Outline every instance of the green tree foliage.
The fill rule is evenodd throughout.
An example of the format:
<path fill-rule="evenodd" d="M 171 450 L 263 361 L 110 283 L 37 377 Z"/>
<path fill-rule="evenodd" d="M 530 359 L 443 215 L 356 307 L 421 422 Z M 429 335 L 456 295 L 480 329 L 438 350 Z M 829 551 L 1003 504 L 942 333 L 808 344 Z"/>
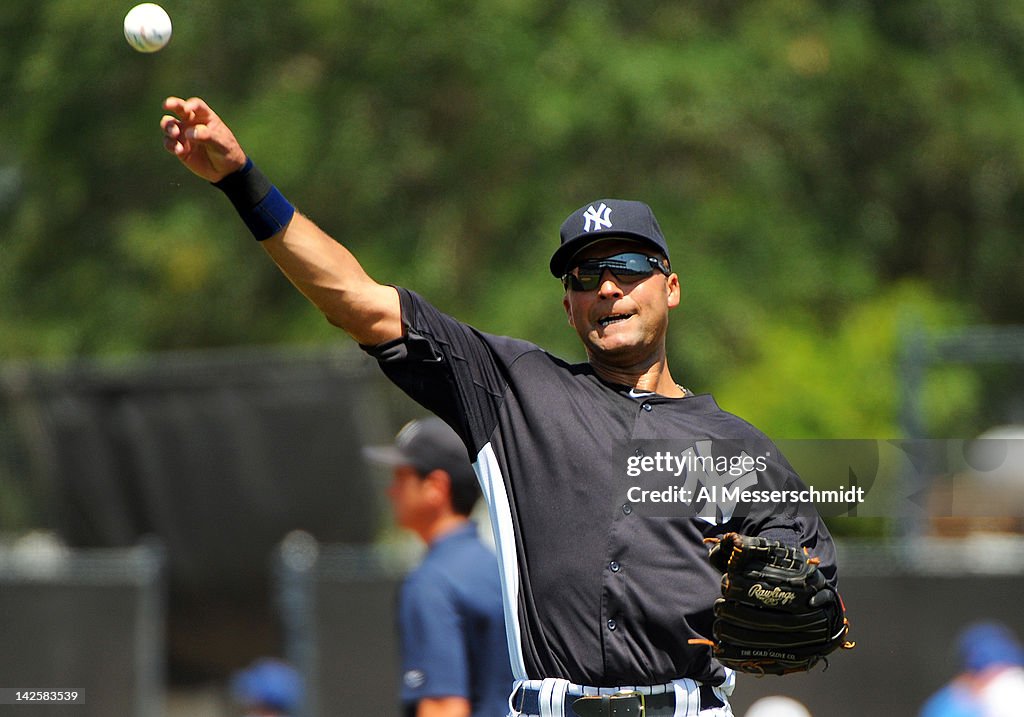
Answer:
<path fill-rule="evenodd" d="M 0 79 L 7 95 L 0 109 L 0 211 L 6 224 L 0 273 L 0 358 L 99 355 L 244 343 L 325 342 L 336 336 L 254 247 L 222 196 L 185 172 L 160 146 L 161 103 L 166 94 L 203 95 L 228 120 L 251 154 L 301 209 L 350 246 L 377 279 L 412 286 L 447 310 L 489 331 L 525 336 L 569 358 L 582 358 L 560 307 L 560 287 L 545 271 L 561 218 L 583 203 L 602 196 L 641 198 L 653 206 L 668 236 L 685 293 L 671 336 L 674 371 L 695 390 L 714 390 L 728 407 L 760 421 L 769 432 L 878 434 L 895 429 L 893 359 L 900 320 L 909 310 L 934 321 L 1018 321 L 1024 294 L 1021 230 L 1024 225 L 1024 5 L 986 0 L 919 2 L 768 0 L 763 2 L 464 0 L 165 1 L 176 27 L 171 45 L 152 57 L 131 52 L 119 29 L 126 6 L 82 0 L 7 0 L 0 9 Z"/>

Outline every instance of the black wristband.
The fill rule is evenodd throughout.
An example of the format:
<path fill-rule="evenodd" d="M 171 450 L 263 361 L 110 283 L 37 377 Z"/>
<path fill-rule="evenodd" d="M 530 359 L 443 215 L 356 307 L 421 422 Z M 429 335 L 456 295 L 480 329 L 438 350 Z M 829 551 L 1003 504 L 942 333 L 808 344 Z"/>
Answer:
<path fill-rule="evenodd" d="M 241 169 L 212 184 L 225 193 L 254 237 L 258 242 L 270 238 L 285 228 L 294 216 L 295 209 L 280 192 L 254 164 L 248 157 L 246 163 Z"/>

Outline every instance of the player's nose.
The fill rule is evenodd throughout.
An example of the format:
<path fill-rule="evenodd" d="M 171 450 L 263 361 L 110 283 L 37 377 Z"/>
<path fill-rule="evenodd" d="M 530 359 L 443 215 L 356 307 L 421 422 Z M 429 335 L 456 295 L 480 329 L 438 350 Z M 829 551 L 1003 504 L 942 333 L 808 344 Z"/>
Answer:
<path fill-rule="evenodd" d="M 623 294 L 621 287 L 618 285 L 617 280 L 610 270 L 604 269 L 598 289 L 598 295 L 602 298 L 620 298 Z"/>

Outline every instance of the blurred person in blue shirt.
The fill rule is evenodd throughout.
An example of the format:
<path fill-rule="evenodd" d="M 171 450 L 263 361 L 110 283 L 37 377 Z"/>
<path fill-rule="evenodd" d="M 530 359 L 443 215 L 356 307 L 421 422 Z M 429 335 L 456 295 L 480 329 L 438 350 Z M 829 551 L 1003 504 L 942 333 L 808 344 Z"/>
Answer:
<path fill-rule="evenodd" d="M 920 717 L 1020 717 L 1024 712 L 1024 650 L 1009 627 L 997 622 L 981 622 L 968 626 L 957 639 L 957 648 L 963 671 L 948 684 L 928 699 L 921 710 Z"/>
<path fill-rule="evenodd" d="M 392 468 L 392 481 L 388 489 L 397 525 L 415 532 L 428 547 L 423 561 L 404 579 L 399 598 L 398 619 L 401 643 L 401 697 L 406 717 L 494 717 L 506 714 L 513 678 L 509 661 L 497 558 L 479 539 L 477 524 L 469 517 L 481 493 L 463 441 L 440 419 L 432 417 L 409 422 L 397 435 L 393 446 L 365 448 L 367 458 Z"/>

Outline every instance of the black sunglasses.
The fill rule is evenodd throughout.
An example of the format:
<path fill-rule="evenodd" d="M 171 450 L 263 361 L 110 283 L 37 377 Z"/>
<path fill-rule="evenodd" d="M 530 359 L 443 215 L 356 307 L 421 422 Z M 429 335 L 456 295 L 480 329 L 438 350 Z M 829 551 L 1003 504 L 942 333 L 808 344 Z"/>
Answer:
<path fill-rule="evenodd" d="M 563 287 L 579 292 L 595 290 L 600 284 L 604 270 L 610 271 L 620 282 L 633 283 L 652 276 L 656 268 L 666 276 L 671 273 L 668 264 L 660 258 L 637 252 L 626 252 L 603 258 L 583 260 L 562 277 Z"/>

